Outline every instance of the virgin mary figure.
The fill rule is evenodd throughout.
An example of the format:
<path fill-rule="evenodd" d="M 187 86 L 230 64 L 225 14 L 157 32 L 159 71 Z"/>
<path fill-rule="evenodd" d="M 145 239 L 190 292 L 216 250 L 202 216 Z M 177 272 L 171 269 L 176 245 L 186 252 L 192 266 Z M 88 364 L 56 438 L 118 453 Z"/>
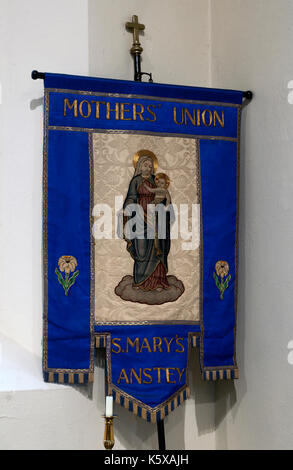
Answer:
<path fill-rule="evenodd" d="M 134 159 L 135 169 L 134 175 L 130 182 L 128 192 L 123 205 L 124 213 L 128 214 L 123 221 L 126 223 L 134 203 L 138 205 L 140 210 L 136 213 L 135 238 L 128 239 L 126 233 L 125 238 L 127 242 L 127 249 L 134 261 L 133 278 L 133 287 L 146 291 L 160 290 L 169 288 L 169 284 L 167 279 L 168 265 L 167 261 L 170 249 L 170 214 L 166 211 L 165 229 L 164 238 L 159 238 L 157 229 L 158 215 L 148 210 L 148 205 L 154 205 L 154 193 L 148 191 L 147 187 L 155 188 L 155 173 L 157 166 L 157 158 L 153 153 L 147 150 L 141 150 L 136 154 Z M 166 199 L 161 202 L 166 206 Z M 153 213 L 154 217 L 150 217 L 150 213 Z"/>
<path fill-rule="evenodd" d="M 146 150 L 139 150 L 134 157 L 134 174 L 129 184 L 128 192 L 124 201 L 122 221 L 118 226 L 123 226 L 123 237 L 127 243 L 127 249 L 133 260 L 133 276 L 128 275 L 124 276 L 115 289 L 115 293 L 124 300 L 153 305 L 177 300 L 184 292 L 184 284 L 174 276 L 167 276 L 168 270 L 168 257 L 170 250 L 170 227 L 174 220 L 174 211 L 169 197 L 160 201 L 159 208 L 154 204 L 155 192 L 147 189 L 156 188 L 155 175 L 158 165 L 157 159 L 153 152 Z"/>

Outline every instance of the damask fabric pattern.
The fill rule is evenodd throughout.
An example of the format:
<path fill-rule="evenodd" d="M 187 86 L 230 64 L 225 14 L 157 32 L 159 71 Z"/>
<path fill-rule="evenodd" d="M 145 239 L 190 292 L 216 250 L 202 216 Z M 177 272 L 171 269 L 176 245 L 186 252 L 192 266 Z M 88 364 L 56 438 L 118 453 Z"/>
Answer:
<path fill-rule="evenodd" d="M 43 369 L 46 382 L 84 383 L 93 381 L 95 348 L 106 348 L 107 393 L 113 395 L 118 403 L 152 423 L 163 418 L 189 396 L 188 366 L 191 360 L 196 360 L 194 348 L 198 348 L 203 379 L 208 380 L 233 379 L 238 377 L 235 349 L 237 291 L 238 165 L 242 92 L 132 82 L 61 75 L 45 74 L 43 250 L 44 254 L 44 318 Z M 165 218 L 165 236 L 160 235 L 160 219 L 156 211 L 162 210 Z M 136 236 L 130 236 L 133 226 Z"/>
<path fill-rule="evenodd" d="M 115 196 L 125 197 L 128 185 L 133 175 L 133 155 L 140 149 L 151 149 L 158 158 L 159 165 L 157 173 L 163 172 L 169 175 L 171 182 L 169 190 L 173 201 L 179 209 L 181 204 L 189 204 L 189 215 L 188 224 L 191 228 L 192 220 L 191 204 L 199 204 L 198 158 L 196 141 L 192 139 L 129 134 L 113 134 L 93 133 L 94 186 L 94 207 L 98 204 L 106 204 L 110 207 L 114 207 L 115 201 Z M 101 239 L 95 242 L 95 270 L 96 276 L 95 291 L 95 317 L 96 323 L 100 323 L 128 321 L 170 321 L 174 320 L 193 321 L 199 321 L 199 281 L 200 277 L 199 254 L 199 240 L 200 222 L 199 217 L 195 222 L 196 238 L 195 242 L 196 248 L 192 250 L 182 250 L 182 238 L 172 239 L 169 257 L 169 272 L 184 280 L 185 293 L 175 302 L 169 303 L 167 310 L 165 305 L 149 305 L 147 309 L 145 305 L 133 302 L 125 303 L 114 292 L 115 287 L 126 273 L 132 275 L 133 263 L 126 250 L 125 241 L 118 239 Z"/>

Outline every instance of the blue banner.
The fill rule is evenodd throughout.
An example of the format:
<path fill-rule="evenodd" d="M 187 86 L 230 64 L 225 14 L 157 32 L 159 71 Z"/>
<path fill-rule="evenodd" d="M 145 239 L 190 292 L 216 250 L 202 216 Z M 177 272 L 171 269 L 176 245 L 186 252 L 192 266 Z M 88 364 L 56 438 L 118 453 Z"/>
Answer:
<path fill-rule="evenodd" d="M 236 91 L 154 84 L 52 74 L 45 74 L 43 239 L 44 265 L 44 321 L 43 368 L 45 381 L 63 383 L 84 383 L 93 381 L 95 347 L 106 348 L 107 393 L 113 395 L 118 403 L 146 420 L 154 422 L 163 418 L 189 396 L 188 368 L 198 349 L 203 379 L 208 380 L 233 379 L 238 377 L 235 349 L 237 286 L 238 189 L 240 122 L 243 93 Z"/>

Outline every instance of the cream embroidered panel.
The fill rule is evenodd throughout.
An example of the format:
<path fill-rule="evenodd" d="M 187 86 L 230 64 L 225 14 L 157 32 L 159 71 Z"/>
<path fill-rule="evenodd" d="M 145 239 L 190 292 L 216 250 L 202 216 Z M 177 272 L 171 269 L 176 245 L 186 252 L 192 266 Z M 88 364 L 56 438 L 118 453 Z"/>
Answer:
<path fill-rule="evenodd" d="M 112 210 L 112 238 L 95 239 L 95 320 L 99 323 L 116 322 L 199 321 L 200 275 L 199 236 L 200 231 L 199 202 L 199 149 L 198 140 L 191 138 L 173 137 L 128 133 L 101 133 L 93 133 L 94 191 L 94 211 L 95 221 L 99 220 L 102 214 L 97 211 L 97 204 L 107 204 Z M 175 276 L 183 283 L 185 291 L 175 302 L 168 302 L 161 305 L 148 305 L 122 300 L 115 292 L 115 288 L 124 276 L 133 274 L 133 260 L 127 250 L 125 241 L 115 237 L 117 221 L 115 213 L 115 196 L 124 201 L 130 182 L 134 174 L 133 157 L 137 151 L 142 149 L 147 149 L 154 153 L 158 160 L 158 166 L 157 173 L 161 172 L 167 174 L 170 179 L 169 191 L 172 204 L 179 208 L 173 228 L 178 227 L 178 237 L 171 240 L 171 246 L 168 258 L 169 275 Z M 192 230 L 192 204 L 197 205 L 196 218 L 194 222 L 195 249 L 184 250 L 181 245 L 192 240 L 187 238 L 181 215 L 184 209 L 179 205 L 188 205 L 188 231 Z M 95 235 L 95 222 L 92 230 Z"/>

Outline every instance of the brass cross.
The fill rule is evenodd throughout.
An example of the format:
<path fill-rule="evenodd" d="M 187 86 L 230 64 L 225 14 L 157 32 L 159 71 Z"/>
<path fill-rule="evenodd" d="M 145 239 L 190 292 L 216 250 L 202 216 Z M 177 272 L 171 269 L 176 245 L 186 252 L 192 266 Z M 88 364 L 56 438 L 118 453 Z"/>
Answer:
<path fill-rule="evenodd" d="M 133 34 L 133 45 L 131 49 L 131 53 L 133 54 L 137 53 L 140 54 L 143 50 L 143 49 L 140 44 L 139 39 L 139 32 L 144 30 L 145 29 L 145 25 L 139 23 L 138 20 L 138 16 L 133 14 L 132 18 L 132 22 L 127 22 L 125 26 L 128 30 L 132 30 Z"/>

